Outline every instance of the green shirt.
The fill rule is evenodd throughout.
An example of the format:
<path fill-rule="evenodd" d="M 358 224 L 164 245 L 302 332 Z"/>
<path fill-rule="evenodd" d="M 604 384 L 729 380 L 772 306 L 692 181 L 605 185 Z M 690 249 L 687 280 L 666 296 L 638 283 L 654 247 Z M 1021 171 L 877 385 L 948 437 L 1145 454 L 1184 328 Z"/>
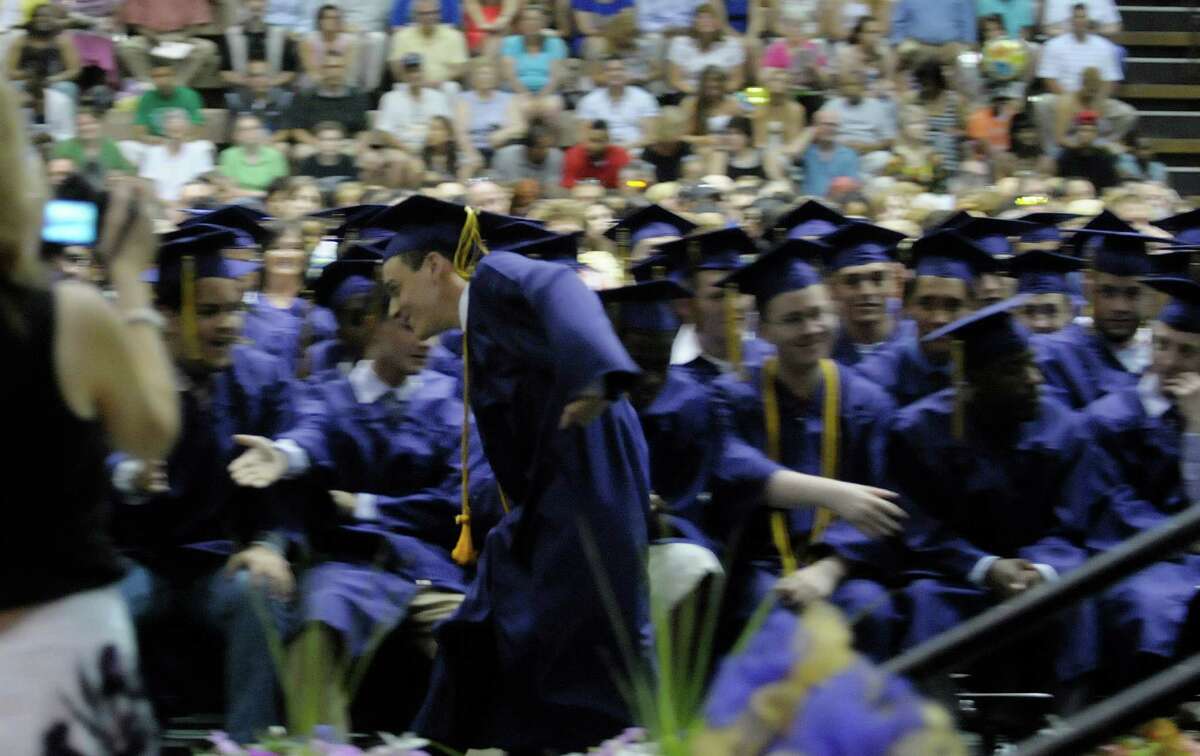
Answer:
<path fill-rule="evenodd" d="M 134 172 L 135 168 L 122 154 L 115 141 L 107 138 L 101 141 L 97 159 L 98 164 L 106 171 Z M 54 148 L 53 157 L 70 159 L 78 166 L 83 167 L 88 160 L 83 144 L 77 137 L 57 143 Z"/>
<path fill-rule="evenodd" d="M 193 124 L 203 124 L 202 99 L 198 92 L 188 87 L 176 86 L 170 97 L 163 97 L 157 89 L 148 90 L 139 99 L 134 123 L 147 128 L 152 135 L 163 136 L 161 117 L 164 111 L 172 109 L 181 109 L 186 111 Z"/>
<path fill-rule="evenodd" d="M 249 162 L 243 147 L 230 147 L 220 153 L 219 166 L 221 173 L 230 179 L 240 188 L 260 191 L 264 190 L 277 178 L 288 176 L 290 172 L 287 161 L 281 152 L 273 147 L 264 146 L 259 148 L 259 154 L 254 162 Z"/>

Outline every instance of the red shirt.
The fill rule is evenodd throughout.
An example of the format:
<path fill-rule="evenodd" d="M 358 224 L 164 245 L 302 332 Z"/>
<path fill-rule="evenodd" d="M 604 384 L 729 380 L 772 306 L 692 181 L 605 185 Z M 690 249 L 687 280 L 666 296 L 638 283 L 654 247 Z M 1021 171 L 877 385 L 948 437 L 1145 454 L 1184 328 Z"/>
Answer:
<path fill-rule="evenodd" d="M 584 145 L 579 144 L 567 149 L 564 156 L 562 187 L 572 188 L 580 180 L 594 179 L 599 180 L 603 186 L 609 189 L 617 189 L 620 170 L 630 162 L 631 158 L 626 149 L 611 144 L 600 161 L 592 162 Z"/>

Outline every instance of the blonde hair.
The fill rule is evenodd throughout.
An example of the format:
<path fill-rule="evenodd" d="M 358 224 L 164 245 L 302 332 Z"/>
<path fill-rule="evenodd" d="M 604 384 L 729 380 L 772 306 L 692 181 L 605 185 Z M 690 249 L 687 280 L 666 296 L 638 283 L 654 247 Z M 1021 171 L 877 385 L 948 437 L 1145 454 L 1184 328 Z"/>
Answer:
<path fill-rule="evenodd" d="M 40 210 L 46 192 L 40 163 L 30 148 L 21 116 L 16 92 L 8 82 L 0 82 L 0 187 L 0 254 L 0 282 L 29 284 L 37 281 L 36 235 L 40 225 Z"/>

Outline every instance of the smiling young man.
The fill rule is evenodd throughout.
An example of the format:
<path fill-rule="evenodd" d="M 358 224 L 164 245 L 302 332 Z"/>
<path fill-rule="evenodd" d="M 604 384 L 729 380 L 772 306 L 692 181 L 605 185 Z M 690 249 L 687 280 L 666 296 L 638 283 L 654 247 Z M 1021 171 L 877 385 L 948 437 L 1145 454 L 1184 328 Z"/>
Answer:
<path fill-rule="evenodd" d="M 941 230 L 925 236 L 914 243 L 910 251 L 915 261 L 914 276 L 905 286 L 905 313 L 916 325 L 916 333 L 891 342 L 863 360 L 857 367 L 859 373 L 886 391 L 900 407 L 948 387 L 951 381 L 951 355 L 949 342 L 943 341 L 925 341 L 924 337 L 975 310 L 976 283 L 981 274 L 995 271 L 1000 265 L 978 245 L 953 230 Z"/>
<path fill-rule="evenodd" d="M 1013 313 L 1034 334 L 1048 334 L 1057 333 L 1071 323 L 1078 308 L 1075 299 L 1077 289 L 1068 278 L 1068 274 L 1081 269 L 1086 261 L 1064 254 L 1043 250 L 1034 250 L 1017 255 L 1008 263 L 1009 272 L 1016 277 L 1018 294 L 1029 295 L 1023 305 Z"/>
<path fill-rule="evenodd" d="M 639 371 L 622 346 L 596 297 L 569 266 L 501 251 L 467 259 L 455 251 L 475 252 L 471 233 L 481 230 L 484 240 L 506 219 L 416 195 L 388 211 L 398 231 L 389 243 L 382 272 L 393 315 L 406 321 L 422 340 L 456 327 L 464 330 L 465 389 L 486 454 L 509 511 L 489 535 L 478 562 L 478 574 L 460 610 L 440 627 L 437 639 L 441 651 L 426 704 L 414 726 L 422 734 L 456 747 L 499 747 L 508 750 L 579 749 L 618 733 L 633 722 L 612 676 L 631 653 L 630 664 L 642 665 L 649 628 L 644 574 L 649 496 L 645 443 L 636 413 L 623 394 L 635 385 Z M 453 555 L 461 564 L 473 561 L 477 550 L 469 537 L 470 511 L 463 511 L 459 524 L 466 526 Z"/>
<path fill-rule="evenodd" d="M 883 431 L 894 407 L 889 398 L 875 386 L 827 358 L 836 323 L 833 303 L 817 272 L 799 258 L 821 253 L 814 243 L 793 239 L 721 281 L 755 297 L 762 336 L 776 347 L 777 355 L 749 370 L 745 381 L 732 374 L 716 381 L 726 445 L 719 467 L 720 490 L 714 498 L 713 529 L 724 535 L 730 555 L 732 616 L 743 621 L 774 588 L 794 602 L 828 597 L 848 612 L 866 614 L 856 627 L 859 647 L 877 659 L 890 656 L 897 615 L 884 587 L 861 576 L 883 565 L 872 540 L 897 533 L 901 511 L 887 500 L 891 494 L 872 487 L 881 480 Z M 830 490 L 811 507 L 796 493 L 797 487 L 815 482 L 828 485 Z M 826 426 L 825 417 L 837 416 L 837 427 Z"/>
<path fill-rule="evenodd" d="M 119 497 L 113 519 L 119 546 L 134 564 L 121 586 L 135 622 L 147 623 L 167 612 L 182 612 L 185 621 L 202 623 L 220 632 L 225 640 L 226 712 L 225 727 L 238 742 L 247 742 L 265 728 L 277 724 L 275 674 L 252 586 L 265 586 L 276 600 L 291 598 L 295 581 L 286 554 L 288 540 L 273 492 L 239 490 L 224 469 L 239 452 L 232 436 L 239 433 L 270 435 L 289 426 L 292 417 L 291 388 L 285 366 L 273 357 L 240 345 L 243 308 L 239 277 L 258 264 L 227 260 L 220 251 L 234 240 L 232 231 L 177 237 L 162 246 L 155 288 L 156 301 L 167 323 L 165 334 L 179 374 L 184 431 L 166 460 L 115 459 L 113 483 Z M 282 603 L 271 600 L 277 624 L 282 625 Z M 177 654 L 191 650 L 173 646 L 167 652 Z"/>
<path fill-rule="evenodd" d="M 1153 352 L 1151 365 L 1136 385 L 1120 388 L 1087 407 L 1086 414 L 1093 437 L 1117 462 L 1121 482 L 1131 487 L 1135 498 L 1129 506 L 1108 509 L 1095 529 L 1096 549 L 1107 549 L 1127 538 L 1154 527 L 1200 499 L 1200 285 L 1185 278 L 1152 278 L 1144 281 L 1172 298 L 1153 324 Z M 1126 684 L 1164 668 L 1175 655 L 1177 642 L 1200 577 L 1200 557 L 1186 552 L 1159 562 L 1109 590 L 1101 605 L 1113 655 L 1114 675 Z"/>

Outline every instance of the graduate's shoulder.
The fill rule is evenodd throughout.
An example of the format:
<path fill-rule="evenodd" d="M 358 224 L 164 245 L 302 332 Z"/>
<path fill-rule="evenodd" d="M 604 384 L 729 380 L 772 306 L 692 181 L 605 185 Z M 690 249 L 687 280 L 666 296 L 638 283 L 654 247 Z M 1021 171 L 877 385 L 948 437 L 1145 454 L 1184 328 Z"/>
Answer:
<path fill-rule="evenodd" d="M 238 345 L 233 348 L 231 369 L 235 378 L 241 383 L 260 384 L 289 381 L 292 377 L 291 371 L 282 359 L 250 345 Z"/>
<path fill-rule="evenodd" d="M 1143 423 L 1145 415 L 1136 386 L 1129 386 L 1117 390 L 1096 400 L 1080 411 L 1089 430 L 1098 435 L 1116 434 L 1135 429 Z"/>
<path fill-rule="evenodd" d="M 712 402 L 712 388 L 703 384 L 695 378 L 682 366 L 670 366 L 662 389 L 648 409 L 648 414 L 664 414 L 675 413 L 691 410 L 705 410 Z"/>
<path fill-rule="evenodd" d="M 905 437 L 911 434 L 921 434 L 940 427 L 946 423 L 953 412 L 955 389 L 947 388 L 918 400 L 899 409 L 893 415 L 891 429 L 893 436 Z"/>
<path fill-rule="evenodd" d="M 896 409 L 894 400 L 887 390 L 854 368 L 839 367 L 844 398 L 843 402 L 848 410 L 874 415 L 883 412 L 890 414 Z"/>

